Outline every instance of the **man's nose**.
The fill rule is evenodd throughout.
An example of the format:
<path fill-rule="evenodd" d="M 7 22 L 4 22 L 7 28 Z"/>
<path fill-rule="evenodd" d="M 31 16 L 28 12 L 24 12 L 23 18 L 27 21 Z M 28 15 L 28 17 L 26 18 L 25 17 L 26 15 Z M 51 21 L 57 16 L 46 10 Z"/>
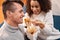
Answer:
<path fill-rule="evenodd" d="M 24 17 L 24 12 L 22 12 L 22 17 Z"/>

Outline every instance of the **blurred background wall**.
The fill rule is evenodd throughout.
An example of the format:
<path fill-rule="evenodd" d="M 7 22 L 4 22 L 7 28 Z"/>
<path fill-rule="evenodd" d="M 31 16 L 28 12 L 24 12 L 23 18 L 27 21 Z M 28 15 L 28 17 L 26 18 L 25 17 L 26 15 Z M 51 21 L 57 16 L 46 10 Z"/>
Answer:
<path fill-rule="evenodd" d="M 52 2 L 52 11 L 54 15 L 56 15 L 60 16 L 60 0 L 51 0 Z"/>
<path fill-rule="evenodd" d="M 4 19 L 2 11 L 2 4 L 4 0 L 0 0 L 0 25 L 2 23 Z"/>

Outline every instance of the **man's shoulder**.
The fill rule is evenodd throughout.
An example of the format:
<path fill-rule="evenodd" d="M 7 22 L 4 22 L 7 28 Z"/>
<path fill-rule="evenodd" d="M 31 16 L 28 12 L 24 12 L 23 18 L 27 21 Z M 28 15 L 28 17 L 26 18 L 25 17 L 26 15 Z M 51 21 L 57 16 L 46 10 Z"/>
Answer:
<path fill-rule="evenodd" d="M 4 40 L 3 39 L 0 35 L 0 40 Z"/>
<path fill-rule="evenodd" d="M 3 40 L 3 35 L 0 27 L 0 40 Z"/>
<path fill-rule="evenodd" d="M 8 35 L 4 30 L 0 29 L 0 40 L 3 40 L 8 37 Z"/>
<path fill-rule="evenodd" d="M 8 33 L 4 30 L 3 25 L 0 29 L 0 39 L 7 37 L 8 37 Z"/>

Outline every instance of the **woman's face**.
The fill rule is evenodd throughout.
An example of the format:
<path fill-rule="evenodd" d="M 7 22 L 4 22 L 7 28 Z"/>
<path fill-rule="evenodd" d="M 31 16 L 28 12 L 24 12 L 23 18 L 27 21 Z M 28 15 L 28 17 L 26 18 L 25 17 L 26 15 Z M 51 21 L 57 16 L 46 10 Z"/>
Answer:
<path fill-rule="evenodd" d="M 31 6 L 31 10 L 34 12 L 32 13 L 37 15 L 41 12 L 41 8 L 39 3 L 37 2 L 39 1 L 35 1 L 31 0 L 30 4 Z"/>

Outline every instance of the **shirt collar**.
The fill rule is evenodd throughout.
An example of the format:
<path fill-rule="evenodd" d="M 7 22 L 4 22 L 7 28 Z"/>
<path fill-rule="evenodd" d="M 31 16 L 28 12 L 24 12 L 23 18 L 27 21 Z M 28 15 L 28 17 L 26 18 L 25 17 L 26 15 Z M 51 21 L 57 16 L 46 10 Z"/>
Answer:
<path fill-rule="evenodd" d="M 18 27 L 14 27 L 10 25 L 4 20 L 4 23 L 6 31 L 15 32 L 18 30 Z"/>

